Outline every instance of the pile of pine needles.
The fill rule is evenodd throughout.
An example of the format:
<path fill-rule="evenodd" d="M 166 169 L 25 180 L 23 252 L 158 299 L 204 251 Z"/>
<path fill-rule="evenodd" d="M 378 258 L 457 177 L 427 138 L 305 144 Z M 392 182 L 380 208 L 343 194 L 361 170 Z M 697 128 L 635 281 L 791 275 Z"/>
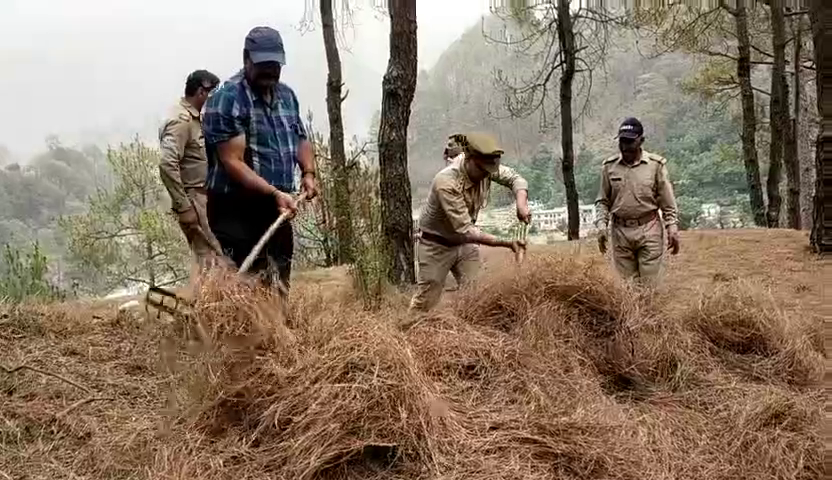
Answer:
<path fill-rule="evenodd" d="M 640 291 L 613 278 L 599 257 L 530 256 L 520 272 L 508 268 L 459 293 L 444 307 L 415 319 L 397 299 L 378 311 L 368 311 L 354 298 L 335 299 L 313 285 L 296 285 L 288 303 L 229 272 L 215 271 L 195 285 L 191 315 L 173 320 L 81 304 L 0 306 L 0 478 L 292 479 L 658 479 L 814 479 L 822 476 L 823 348 L 817 316 L 786 314 L 760 287 L 729 279 L 698 295 Z"/>
<path fill-rule="evenodd" d="M 356 479 L 360 478 L 525 479 L 657 479 L 818 478 L 822 468 L 822 397 L 818 388 L 823 359 L 816 319 L 789 317 L 756 288 L 737 282 L 722 285 L 683 308 L 667 306 L 670 299 L 617 282 L 600 261 L 551 257 L 528 261 L 521 274 L 511 271 L 464 292 L 447 308 L 413 322 L 400 307 L 370 314 L 354 304 L 321 305 L 314 291 L 295 290 L 288 314 L 280 299 L 229 276 L 208 277 L 197 294 L 197 318 L 212 340 L 180 370 L 179 414 L 171 443 L 164 446 L 166 462 L 155 474 L 202 478 Z"/>

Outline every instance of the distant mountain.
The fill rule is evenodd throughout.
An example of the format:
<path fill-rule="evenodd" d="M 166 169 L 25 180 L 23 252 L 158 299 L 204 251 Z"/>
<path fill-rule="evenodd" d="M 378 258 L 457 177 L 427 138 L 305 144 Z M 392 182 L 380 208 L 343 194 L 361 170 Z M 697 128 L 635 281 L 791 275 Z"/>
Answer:
<path fill-rule="evenodd" d="M 491 16 L 470 29 L 443 53 L 434 67 L 419 76 L 409 131 L 410 174 L 416 203 L 420 202 L 433 176 L 442 166 L 442 149 L 448 134 L 476 130 L 487 131 L 496 135 L 506 151 L 505 162 L 509 164 L 525 164 L 542 142 L 549 145 L 559 153 L 559 128 L 541 128 L 541 117 L 537 113 L 525 118 L 510 118 L 505 105 L 507 97 L 506 89 L 498 86 L 495 79 L 498 71 L 508 77 L 528 77 L 535 67 L 533 61 L 492 40 L 518 33 L 500 19 Z M 638 53 L 634 36 L 620 32 L 615 38 L 606 62 L 606 70 L 593 73 L 590 101 L 586 102 L 587 77 L 576 78 L 574 113 L 583 113 L 575 122 L 576 150 L 583 146 L 601 154 L 615 149 L 613 138 L 618 124 L 626 116 L 638 116 L 645 125 L 649 143 L 661 143 L 676 99 L 685 96 L 678 83 L 692 67 L 692 58 L 681 54 L 670 54 L 657 59 L 648 59 Z M 547 113 L 557 112 L 558 81 L 556 77 L 551 83 L 552 87 Z M 548 121 L 559 125 L 557 117 Z"/>

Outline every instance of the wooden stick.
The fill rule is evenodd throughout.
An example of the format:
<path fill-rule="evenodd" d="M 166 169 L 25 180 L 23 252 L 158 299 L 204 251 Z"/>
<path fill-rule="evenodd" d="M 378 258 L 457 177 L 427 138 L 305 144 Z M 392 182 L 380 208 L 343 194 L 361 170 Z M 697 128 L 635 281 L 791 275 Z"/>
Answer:
<path fill-rule="evenodd" d="M 240 274 L 247 272 L 265 245 L 281 225 L 293 215 L 289 212 L 285 212 L 278 217 L 278 218 L 263 235 L 249 254 L 244 261 L 238 272 Z M 300 202 L 306 198 L 306 192 L 302 192 L 295 201 Z"/>
<path fill-rule="evenodd" d="M 3 370 L 7 374 L 12 374 L 18 371 L 25 370 L 30 370 L 30 371 L 55 378 L 84 391 L 90 393 L 89 389 L 81 385 L 58 374 L 43 370 L 23 364 L 16 367 L 10 368 L 0 365 L 0 370 Z"/>
<path fill-rule="evenodd" d="M 55 415 L 56 418 L 60 418 L 65 416 L 72 411 L 81 406 L 90 403 L 100 401 L 110 401 L 115 399 L 111 397 L 87 397 L 72 404 L 60 412 Z"/>

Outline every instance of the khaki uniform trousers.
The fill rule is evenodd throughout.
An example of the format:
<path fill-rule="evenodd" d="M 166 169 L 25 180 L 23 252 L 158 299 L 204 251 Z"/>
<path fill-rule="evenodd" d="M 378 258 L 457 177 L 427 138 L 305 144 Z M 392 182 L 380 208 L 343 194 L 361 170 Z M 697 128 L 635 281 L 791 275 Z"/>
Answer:
<path fill-rule="evenodd" d="M 187 188 L 186 192 L 197 216 L 198 222 L 195 224 L 184 224 L 180 221 L 180 226 L 188 242 L 190 248 L 195 257 L 198 264 L 202 267 L 206 266 L 208 261 L 217 256 L 217 253 L 222 251 L 221 247 L 211 230 L 208 222 L 207 209 L 207 196 L 204 190 L 193 188 Z"/>
<path fill-rule="evenodd" d="M 453 274 L 460 288 L 470 283 L 477 275 L 480 269 L 479 248 L 474 244 L 467 244 L 449 247 L 424 239 L 420 239 L 417 245 L 418 270 L 417 275 L 417 290 L 410 303 L 410 308 L 414 310 L 426 311 L 431 309 L 438 304 L 445 286 L 447 276 L 449 272 Z"/>
<path fill-rule="evenodd" d="M 657 214 L 654 218 L 643 223 L 636 221 L 629 222 L 613 219 L 611 227 L 612 261 L 616 270 L 623 278 L 634 279 L 642 285 L 653 286 L 657 284 L 664 272 L 664 258 L 666 250 L 664 225 Z"/>

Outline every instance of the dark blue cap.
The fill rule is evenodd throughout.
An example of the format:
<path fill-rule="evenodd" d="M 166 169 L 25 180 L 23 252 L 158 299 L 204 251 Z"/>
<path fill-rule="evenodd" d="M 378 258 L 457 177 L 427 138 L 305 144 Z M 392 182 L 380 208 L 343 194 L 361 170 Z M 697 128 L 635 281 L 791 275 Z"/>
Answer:
<path fill-rule="evenodd" d="M 285 52 L 282 38 L 278 31 L 272 28 L 260 26 L 252 29 L 245 38 L 245 49 L 250 53 L 250 58 L 253 63 L 276 62 L 281 65 L 285 65 Z"/>
<path fill-rule="evenodd" d="M 641 123 L 637 118 L 629 117 L 624 120 L 620 126 L 617 137 L 620 138 L 636 139 L 643 135 L 644 131 Z"/>

